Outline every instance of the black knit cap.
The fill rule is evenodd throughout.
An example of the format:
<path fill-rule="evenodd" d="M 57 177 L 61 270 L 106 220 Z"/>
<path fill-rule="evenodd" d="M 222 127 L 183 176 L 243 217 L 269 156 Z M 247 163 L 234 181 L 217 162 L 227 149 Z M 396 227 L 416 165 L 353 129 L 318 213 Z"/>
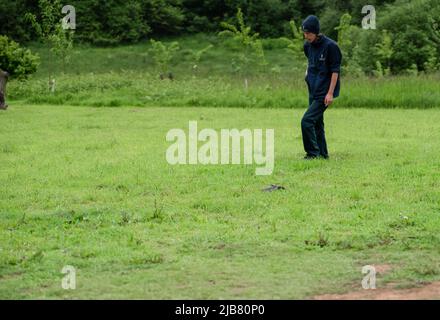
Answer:
<path fill-rule="evenodd" d="M 320 32 L 320 24 L 319 20 L 316 16 L 312 15 L 309 15 L 304 21 L 302 25 L 302 28 L 303 32 L 310 32 L 315 34 L 319 34 Z"/>

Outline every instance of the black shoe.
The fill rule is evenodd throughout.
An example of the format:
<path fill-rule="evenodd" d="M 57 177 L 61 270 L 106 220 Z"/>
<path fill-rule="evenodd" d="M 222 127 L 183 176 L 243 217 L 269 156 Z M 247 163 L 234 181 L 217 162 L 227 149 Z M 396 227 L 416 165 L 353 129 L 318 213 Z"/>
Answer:
<path fill-rule="evenodd" d="M 308 155 L 307 154 L 304 158 L 304 160 L 313 160 L 318 158 L 318 156 Z"/>
<path fill-rule="evenodd" d="M 320 155 L 320 158 L 325 160 L 329 160 L 329 156 L 328 155 L 324 156 L 325 155 Z"/>

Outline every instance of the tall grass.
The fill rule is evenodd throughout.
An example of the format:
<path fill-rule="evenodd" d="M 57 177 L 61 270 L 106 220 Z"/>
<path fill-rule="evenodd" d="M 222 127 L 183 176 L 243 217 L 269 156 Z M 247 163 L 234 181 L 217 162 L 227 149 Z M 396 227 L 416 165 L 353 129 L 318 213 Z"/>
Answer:
<path fill-rule="evenodd" d="M 236 48 L 230 41 L 221 41 L 217 37 L 206 35 L 178 38 L 182 48 L 172 65 L 175 81 L 160 80 L 156 69 L 148 53 L 149 43 L 111 48 L 77 47 L 72 54 L 72 62 L 65 72 L 56 74 L 56 93 L 49 93 L 47 79 L 48 65 L 47 50 L 37 45 L 32 46 L 41 56 L 42 64 L 40 70 L 25 83 L 11 81 L 9 88 L 9 99 L 22 101 L 29 104 L 46 104 L 90 106 L 175 106 L 179 107 L 196 106 L 259 108 L 303 108 L 307 106 L 308 97 L 304 77 L 304 61 L 296 61 L 282 43 L 276 39 L 265 39 L 264 43 L 268 65 L 263 68 L 256 66 L 247 71 L 250 81 L 249 91 L 244 89 L 243 80 L 238 74 L 234 73 L 232 64 Z M 436 74 L 430 75 L 377 78 L 353 78 L 342 74 L 342 88 L 340 98 L 336 100 L 335 107 L 354 108 L 362 107 L 371 108 L 432 108 L 440 106 L 440 76 Z M 194 71 L 191 52 L 205 47 L 209 44 L 215 45 L 214 49 L 208 51 Z"/>
<path fill-rule="evenodd" d="M 83 74 L 75 77 L 60 74 L 57 78 L 57 88 L 55 93 L 50 93 L 47 87 L 47 81 L 42 79 L 34 79 L 25 83 L 11 82 L 9 89 L 9 99 L 20 100 L 29 104 L 48 104 L 106 107 L 133 106 L 174 106 L 178 107 L 199 106 L 256 108 L 303 108 L 307 106 L 308 97 L 305 84 L 301 78 L 290 79 L 271 75 L 263 76 L 254 76 L 250 81 L 250 89 L 245 91 L 241 78 L 235 77 L 184 78 L 173 81 L 160 81 L 154 74 L 130 71 L 122 75 L 112 72 L 101 74 Z M 353 108 L 432 108 L 440 106 L 440 82 L 436 76 L 411 77 L 403 77 L 376 79 L 343 79 L 341 95 L 335 102 L 334 107 Z"/>

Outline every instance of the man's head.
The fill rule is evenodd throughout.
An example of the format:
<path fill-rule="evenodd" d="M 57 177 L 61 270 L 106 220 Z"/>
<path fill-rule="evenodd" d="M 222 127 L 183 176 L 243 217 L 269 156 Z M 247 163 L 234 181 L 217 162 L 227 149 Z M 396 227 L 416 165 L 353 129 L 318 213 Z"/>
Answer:
<path fill-rule="evenodd" d="M 317 38 L 320 32 L 320 23 L 317 17 L 313 15 L 309 15 L 304 21 L 302 25 L 302 29 L 304 36 L 307 41 L 311 43 L 315 41 Z"/>

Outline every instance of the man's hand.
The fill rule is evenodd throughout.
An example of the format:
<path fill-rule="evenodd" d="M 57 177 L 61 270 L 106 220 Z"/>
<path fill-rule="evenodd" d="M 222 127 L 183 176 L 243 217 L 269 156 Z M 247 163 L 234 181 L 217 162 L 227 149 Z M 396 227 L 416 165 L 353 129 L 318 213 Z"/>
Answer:
<path fill-rule="evenodd" d="M 324 102 L 327 107 L 331 105 L 333 101 L 334 96 L 333 95 L 335 88 L 337 84 L 337 79 L 338 81 L 339 74 L 334 72 L 335 73 L 332 73 L 330 86 L 328 90 L 328 92 L 325 98 Z"/>
<path fill-rule="evenodd" d="M 332 104 L 333 100 L 333 94 L 329 93 L 326 96 L 324 101 L 325 105 L 326 106 L 330 106 Z"/>

